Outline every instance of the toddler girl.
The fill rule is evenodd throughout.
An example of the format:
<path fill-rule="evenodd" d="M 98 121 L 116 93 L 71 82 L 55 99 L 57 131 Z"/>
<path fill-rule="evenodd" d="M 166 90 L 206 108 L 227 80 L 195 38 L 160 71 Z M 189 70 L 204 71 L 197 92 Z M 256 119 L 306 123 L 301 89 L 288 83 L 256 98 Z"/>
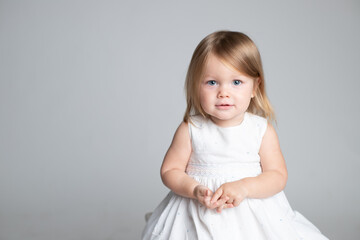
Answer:
<path fill-rule="evenodd" d="M 161 169 L 161 176 L 164 183 L 171 191 L 150 216 L 142 235 L 142 239 L 202 239 L 288 240 L 302 239 L 315 240 L 326 239 L 315 226 L 299 213 L 292 210 L 283 192 L 287 179 L 287 170 L 274 127 L 270 123 L 274 118 L 273 110 L 266 95 L 263 70 L 260 55 L 257 48 L 250 38 L 243 33 L 226 31 L 211 33 L 199 43 L 191 59 L 186 79 L 187 108 L 183 121 L 176 131 L 172 142 L 165 156 Z"/>

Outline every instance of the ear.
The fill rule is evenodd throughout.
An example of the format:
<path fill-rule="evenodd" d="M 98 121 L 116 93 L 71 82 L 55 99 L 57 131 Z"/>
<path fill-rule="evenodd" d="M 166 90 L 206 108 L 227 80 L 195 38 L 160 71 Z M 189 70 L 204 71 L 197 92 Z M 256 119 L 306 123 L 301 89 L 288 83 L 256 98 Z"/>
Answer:
<path fill-rule="evenodd" d="M 261 80 L 260 80 L 259 76 L 258 78 L 254 79 L 253 92 L 252 90 L 251 98 L 253 98 L 254 97 L 256 92 Z"/>

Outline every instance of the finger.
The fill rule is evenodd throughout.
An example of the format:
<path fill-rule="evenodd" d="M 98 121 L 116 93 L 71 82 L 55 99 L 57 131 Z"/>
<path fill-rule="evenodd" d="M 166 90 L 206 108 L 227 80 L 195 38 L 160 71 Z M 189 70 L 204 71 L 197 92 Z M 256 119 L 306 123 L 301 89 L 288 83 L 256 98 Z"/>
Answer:
<path fill-rule="evenodd" d="M 243 199 L 239 199 L 241 198 L 237 199 L 234 199 L 233 205 L 236 207 L 239 206 Z"/>
<path fill-rule="evenodd" d="M 216 208 L 216 212 L 218 213 L 222 213 L 221 212 L 223 208 L 223 206 L 219 206 L 221 207 Z"/>
<path fill-rule="evenodd" d="M 227 203 L 226 203 L 229 199 L 230 198 L 226 196 L 226 197 L 219 198 L 221 199 L 214 204 L 214 208 L 216 207 L 218 212 L 221 213 L 222 209 L 224 209 L 226 207 Z"/>
<path fill-rule="evenodd" d="M 206 196 L 207 196 L 211 197 L 213 194 L 211 190 L 209 189 L 207 189 L 205 195 Z"/>
<path fill-rule="evenodd" d="M 197 198 L 202 195 L 202 189 L 200 185 L 198 185 L 194 188 L 193 193 Z"/>
<path fill-rule="evenodd" d="M 210 202 L 210 207 L 208 208 L 213 209 L 220 207 L 220 206 L 225 204 L 225 203 L 228 199 L 228 197 L 224 197 L 222 198 L 221 198 L 217 201 L 213 203 Z"/>
<path fill-rule="evenodd" d="M 233 208 L 234 206 L 231 202 L 230 204 L 226 204 L 224 207 L 224 209 L 227 208 Z"/>
<path fill-rule="evenodd" d="M 223 205 L 223 208 L 221 209 L 233 208 L 234 206 L 234 205 L 230 203 L 231 204 L 227 204 Z"/>
<path fill-rule="evenodd" d="M 204 199 L 206 207 L 210 208 L 211 202 L 211 197 L 213 196 L 213 192 L 209 189 L 207 189 Z"/>
<path fill-rule="evenodd" d="M 228 199 L 227 203 L 233 203 L 235 199 L 233 197 L 229 197 L 229 201 Z"/>
<path fill-rule="evenodd" d="M 199 186 L 199 193 L 201 196 L 205 196 L 206 192 L 207 189 L 201 186 L 200 188 Z"/>
<path fill-rule="evenodd" d="M 204 199 L 205 206 L 208 208 L 212 207 L 211 206 L 210 199 L 211 201 L 211 193 L 207 192 L 208 195 L 205 196 Z"/>
<path fill-rule="evenodd" d="M 223 212 L 221 211 L 228 208 L 232 208 L 235 206 L 233 204 L 229 204 L 225 203 L 227 204 L 221 205 L 221 206 L 217 208 L 217 212 L 219 213 Z"/>
<path fill-rule="evenodd" d="M 225 196 L 227 197 L 222 197 L 213 205 L 216 205 L 216 207 L 222 206 L 222 205 L 226 204 L 226 203 L 229 199 L 229 197 Z"/>
<path fill-rule="evenodd" d="M 220 198 L 223 193 L 223 192 L 222 188 L 218 188 L 220 189 L 217 189 L 213 195 L 211 200 L 211 204 L 213 204 Z"/>
<path fill-rule="evenodd" d="M 218 200 L 212 203 L 211 202 L 211 206 L 210 208 L 212 209 L 220 207 L 220 206 L 225 204 L 229 198 L 226 196 L 222 195 Z"/>
<path fill-rule="evenodd" d="M 221 213 L 224 208 L 226 208 L 226 205 L 228 204 L 224 204 L 220 206 L 215 210 L 219 213 Z"/>

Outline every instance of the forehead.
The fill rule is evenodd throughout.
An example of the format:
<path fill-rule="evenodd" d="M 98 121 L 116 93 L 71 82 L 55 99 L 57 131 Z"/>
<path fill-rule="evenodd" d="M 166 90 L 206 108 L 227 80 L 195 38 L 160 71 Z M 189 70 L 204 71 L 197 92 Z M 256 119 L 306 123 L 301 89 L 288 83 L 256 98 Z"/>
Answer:
<path fill-rule="evenodd" d="M 220 58 L 213 54 L 210 54 L 208 57 L 206 62 L 204 66 L 204 74 L 205 76 L 212 75 L 225 74 L 237 76 L 245 76 L 247 75 L 243 73 L 234 68 L 234 67 L 224 60 Z"/>

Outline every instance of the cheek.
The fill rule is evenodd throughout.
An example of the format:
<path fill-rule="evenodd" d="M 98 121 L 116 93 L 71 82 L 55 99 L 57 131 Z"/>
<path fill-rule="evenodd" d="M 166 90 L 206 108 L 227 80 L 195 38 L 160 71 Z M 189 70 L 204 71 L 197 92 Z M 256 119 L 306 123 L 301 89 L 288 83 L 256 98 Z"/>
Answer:
<path fill-rule="evenodd" d="M 244 95 L 247 97 L 251 98 L 254 97 L 254 93 L 255 93 L 253 85 L 252 85 L 248 86 L 248 87 L 245 91 Z"/>
<path fill-rule="evenodd" d="M 246 89 L 246 90 L 241 92 L 236 95 L 236 100 L 237 102 L 246 104 L 251 101 L 251 100 L 253 93 L 250 89 Z"/>
<path fill-rule="evenodd" d="M 205 110 L 208 109 L 208 105 L 209 106 L 211 102 L 211 98 L 209 94 L 207 92 L 203 91 L 201 92 L 200 93 L 199 98 L 201 107 Z"/>
<path fill-rule="evenodd" d="M 200 104 L 203 108 L 206 107 L 208 101 L 206 97 L 204 95 L 200 95 L 199 101 L 200 99 Z"/>
<path fill-rule="evenodd" d="M 206 101 L 206 100 L 208 97 L 208 93 L 204 90 L 200 90 L 199 93 L 199 98 L 201 102 Z"/>

